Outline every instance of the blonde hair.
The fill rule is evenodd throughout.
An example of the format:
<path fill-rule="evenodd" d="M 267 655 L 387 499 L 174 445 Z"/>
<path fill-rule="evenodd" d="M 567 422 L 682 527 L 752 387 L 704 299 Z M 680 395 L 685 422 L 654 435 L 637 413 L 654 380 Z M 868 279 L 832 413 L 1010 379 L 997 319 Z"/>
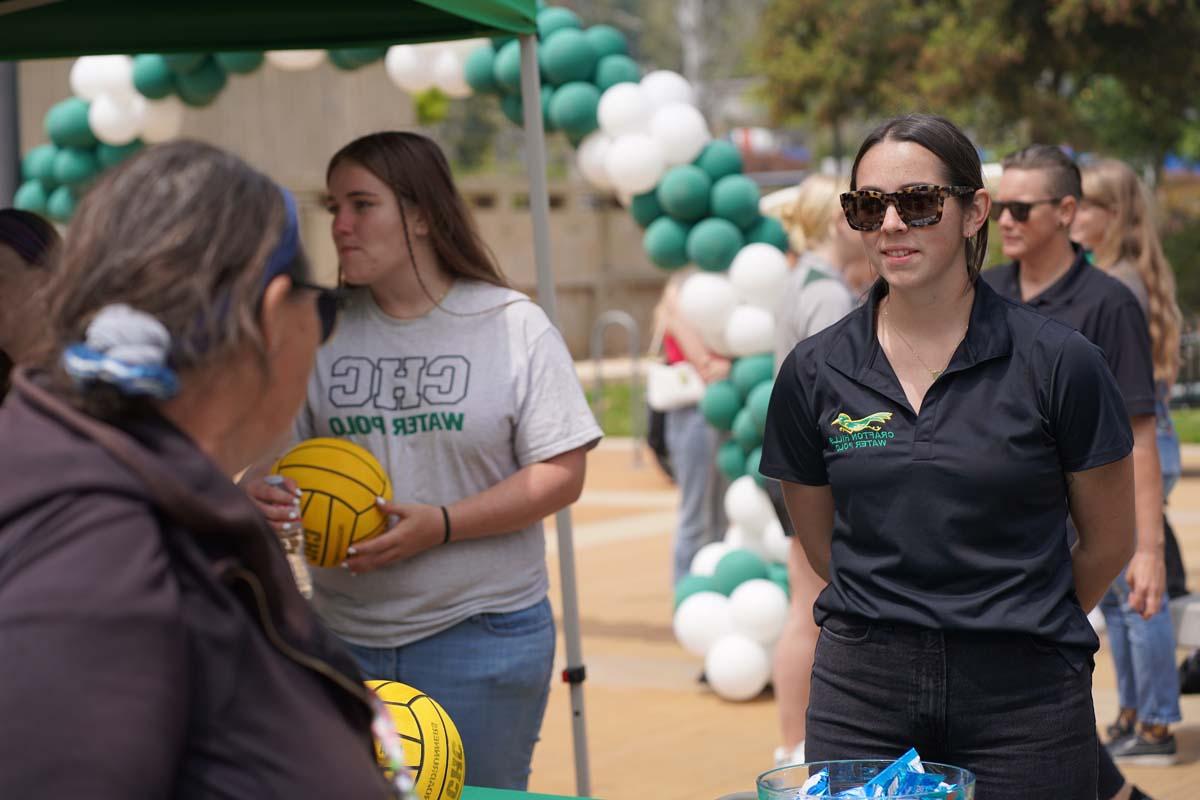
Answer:
<path fill-rule="evenodd" d="M 797 187 L 795 199 L 782 210 L 780 220 L 788 236 L 791 250 L 799 254 L 820 244 L 828 237 L 831 217 L 840 204 L 839 194 L 849 189 L 848 180 L 823 174 L 814 174 L 804 179 Z"/>
<path fill-rule="evenodd" d="M 1116 217 L 1094 250 L 1096 264 L 1107 271 L 1122 259 L 1132 264 L 1146 289 L 1148 300 L 1148 315 L 1155 379 L 1170 384 L 1174 382 L 1180 366 L 1180 335 L 1182 315 L 1176 300 L 1176 283 L 1172 269 L 1163 252 L 1154 217 L 1153 201 L 1149 192 L 1131 168 L 1119 160 L 1103 159 L 1087 165 L 1082 170 L 1084 202 L 1104 207 Z"/>

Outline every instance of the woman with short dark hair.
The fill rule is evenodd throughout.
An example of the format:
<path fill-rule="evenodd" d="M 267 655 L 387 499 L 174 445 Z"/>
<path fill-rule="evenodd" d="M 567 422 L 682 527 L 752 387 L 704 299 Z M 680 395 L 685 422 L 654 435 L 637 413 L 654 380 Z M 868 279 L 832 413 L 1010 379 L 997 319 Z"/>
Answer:
<path fill-rule="evenodd" d="M 883 123 L 861 145 L 842 204 L 849 224 L 859 232 L 879 279 L 861 308 L 795 347 L 780 369 L 770 404 L 760 470 L 781 482 L 797 538 L 816 573 L 830 582 L 814 604 L 820 632 L 813 668 L 807 726 L 806 759 L 893 758 L 915 745 L 922 758 L 962 766 L 977 774 L 979 796 L 999 800 L 1047 797 L 1094 800 L 1097 745 L 1091 694 L 1091 660 L 1099 642 L 1086 617 L 1131 553 L 1132 489 L 1129 427 L 1116 386 L 1097 349 L 1069 328 L 1002 299 L 977 277 L 985 253 L 989 200 L 974 144 L 948 120 L 928 115 L 912 115 Z M 1065 538 L 1068 506 L 1076 517 L 1080 540 L 1072 551 Z"/>

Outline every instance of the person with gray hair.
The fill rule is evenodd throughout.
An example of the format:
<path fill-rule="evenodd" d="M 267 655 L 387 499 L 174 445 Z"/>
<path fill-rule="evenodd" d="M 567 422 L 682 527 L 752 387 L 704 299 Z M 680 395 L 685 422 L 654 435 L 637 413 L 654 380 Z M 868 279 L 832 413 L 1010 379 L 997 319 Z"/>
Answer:
<path fill-rule="evenodd" d="M 105 174 L 80 202 L 57 273 L 49 287 L 48 336 L 41 356 L 15 373 L 12 393 L 0 413 L 0 628 L 5 678 L 0 684 L 0 747 L 21 756 L 0 759 L 0 797 L 389 797 L 403 791 L 377 767 L 371 723 L 389 716 L 364 685 L 352 659 L 323 627 L 296 588 L 282 546 L 260 512 L 230 479 L 281 439 L 301 402 L 317 346 L 333 330 L 337 294 L 310 284 L 293 199 L 272 181 L 228 153 L 193 141 L 148 148 Z M 384 735 L 385 751 L 395 753 L 399 738 Z"/>

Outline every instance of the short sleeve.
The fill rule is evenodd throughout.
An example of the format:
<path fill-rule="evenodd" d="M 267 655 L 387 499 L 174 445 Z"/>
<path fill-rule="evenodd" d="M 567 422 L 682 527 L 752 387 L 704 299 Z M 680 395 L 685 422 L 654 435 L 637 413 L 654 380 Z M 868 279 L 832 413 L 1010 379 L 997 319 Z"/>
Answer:
<path fill-rule="evenodd" d="M 824 455 L 824 440 L 814 418 L 806 389 L 811 387 L 811 380 L 803 380 L 801 361 L 808 348 L 799 348 L 792 351 L 783 362 L 773 388 L 766 421 L 759 470 L 764 476 L 790 482 L 816 486 L 829 484 Z"/>
<path fill-rule="evenodd" d="M 1133 444 L 1132 431 L 1121 392 L 1099 349 L 1079 333 L 1073 332 L 1065 338 L 1053 368 L 1049 384 L 1049 418 L 1062 466 L 1065 472 L 1080 472 L 1119 460 L 1131 452 Z"/>
<path fill-rule="evenodd" d="M 1152 353 L 1148 325 L 1132 293 L 1123 292 L 1127 297 L 1101 316 L 1096 327 L 1093 343 L 1102 350 L 1123 398 L 1127 416 L 1153 415 L 1155 411 Z"/>
<path fill-rule="evenodd" d="M 523 467 L 599 441 L 603 433 L 591 412 L 575 371 L 574 364 L 558 330 L 549 325 L 532 343 L 527 362 L 526 374 L 518 377 L 518 415 L 515 434 L 514 450 L 518 463 Z"/>

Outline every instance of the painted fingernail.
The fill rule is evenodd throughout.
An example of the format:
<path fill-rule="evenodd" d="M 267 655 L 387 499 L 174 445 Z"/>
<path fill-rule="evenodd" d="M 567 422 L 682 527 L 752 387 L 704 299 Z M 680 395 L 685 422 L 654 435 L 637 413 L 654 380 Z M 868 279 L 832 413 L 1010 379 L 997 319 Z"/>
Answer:
<path fill-rule="evenodd" d="M 285 478 L 280 475 L 269 475 L 262 480 L 269 485 L 276 486 L 283 485 Z"/>
<path fill-rule="evenodd" d="M 382 505 L 387 503 L 387 501 L 381 496 L 377 496 L 376 499 L 376 503 Z"/>
<path fill-rule="evenodd" d="M 290 523 L 285 523 L 281 526 L 281 530 L 285 532 L 289 532 L 294 528 L 293 524 L 289 522 Z"/>
<path fill-rule="evenodd" d="M 347 553 L 352 556 L 357 554 L 357 551 L 355 547 L 352 546 L 347 549 Z"/>
<path fill-rule="evenodd" d="M 299 514 L 296 510 L 292 510 L 294 511 L 289 512 L 289 519 L 294 520 L 298 519 L 299 515 Z"/>
<path fill-rule="evenodd" d="M 344 561 L 339 565 L 342 569 L 349 570 L 349 566 L 348 562 Z"/>
<path fill-rule="evenodd" d="M 294 490 L 294 494 L 297 498 L 301 498 L 303 495 L 302 489 L 298 487 Z"/>

